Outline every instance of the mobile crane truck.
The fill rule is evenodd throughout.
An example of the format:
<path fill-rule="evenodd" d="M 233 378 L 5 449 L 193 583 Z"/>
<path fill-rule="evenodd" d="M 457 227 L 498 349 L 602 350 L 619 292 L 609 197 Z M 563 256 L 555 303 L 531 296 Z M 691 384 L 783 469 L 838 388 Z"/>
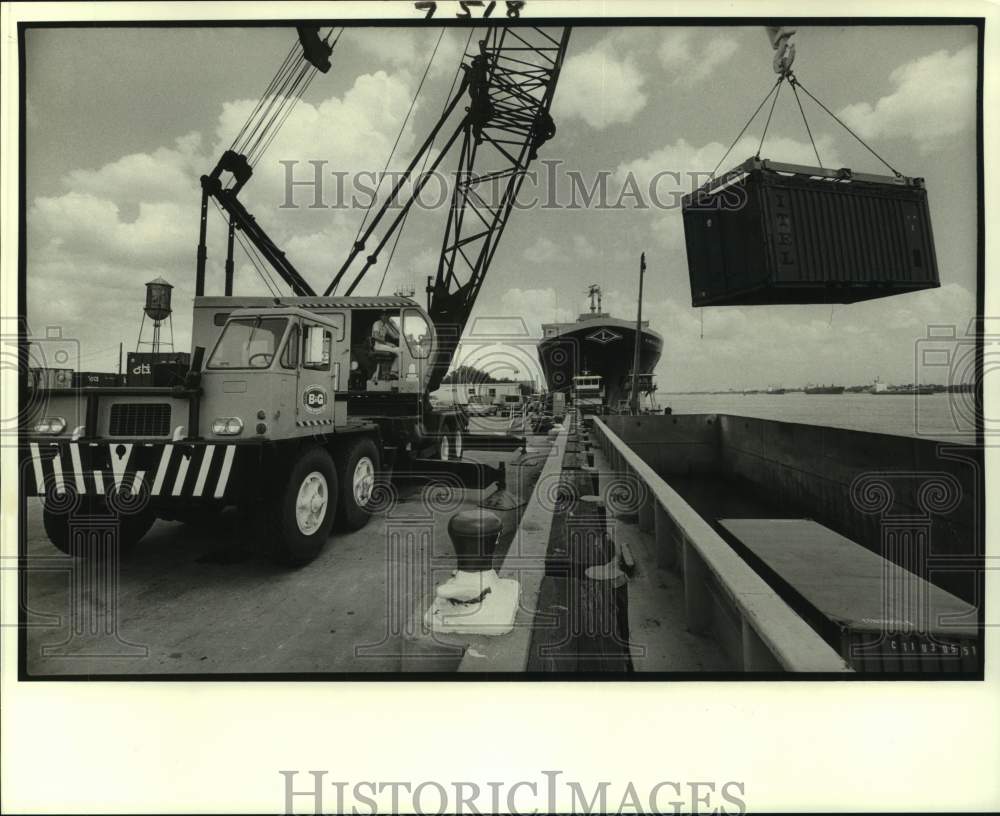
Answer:
<path fill-rule="evenodd" d="M 263 537 L 276 559 L 293 566 L 308 563 L 320 553 L 337 518 L 344 529 L 358 529 L 368 522 L 380 477 L 397 467 L 483 489 L 497 483 L 494 507 L 508 501 L 502 468 L 462 460 L 463 447 L 505 447 L 518 441 L 468 434 L 460 411 L 432 409 L 429 397 L 448 370 L 528 166 L 555 130 L 549 111 L 570 30 L 494 26 L 487 29 L 439 119 L 323 294 L 318 295 L 237 198 L 270 140 L 316 71 L 327 72 L 335 43 L 311 26 L 298 28 L 298 59 L 287 59 L 248 121 L 211 174 L 203 176 L 192 337 L 192 364 L 183 386 L 50 389 L 43 394 L 41 416 L 21 431 L 22 495 L 44 496 L 43 523 L 51 543 L 66 553 L 89 555 L 74 543 L 74 519 L 101 515 L 117 519 L 116 547 L 125 552 L 147 533 L 157 517 L 172 519 L 212 516 L 235 504 L 242 518 L 262 521 Z M 426 179 L 459 146 L 455 185 L 436 276 L 428 276 L 426 309 L 409 297 L 353 294 L 366 273 L 379 262 L 379 253 L 401 228 Z M 267 262 L 292 292 L 268 297 L 234 295 L 234 243 L 238 240 L 250 257 Z M 208 202 L 215 203 L 229 222 L 224 295 L 205 295 Z M 395 200 L 398 205 L 375 247 L 367 246 Z M 456 117 L 459 121 L 436 154 L 433 149 L 438 135 Z M 480 186 L 500 182 L 500 197 L 491 201 Z M 415 179 L 408 199 L 399 192 L 409 179 Z M 354 272 L 342 295 L 335 291 Z M 422 161 L 428 173 L 412 175 Z"/>

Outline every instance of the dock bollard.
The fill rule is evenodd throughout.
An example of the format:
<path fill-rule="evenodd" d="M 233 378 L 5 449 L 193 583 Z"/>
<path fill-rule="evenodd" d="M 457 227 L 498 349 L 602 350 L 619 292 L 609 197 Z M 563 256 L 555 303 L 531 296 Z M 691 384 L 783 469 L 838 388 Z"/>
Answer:
<path fill-rule="evenodd" d="M 434 632 L 494 635 L 505 634 L 512 630 L 519 600 L 519 581 L 499 578 L 493 564 L 496 547 L 503 530 L 502 521 L 494 513 L 480 509 L 461 511 L 452 516 L 448 525 L 448 533 L 456 555 L 456 569 L 448 580 L 437 587 L 434 600 L 425 616 L 425 622 Z"/>

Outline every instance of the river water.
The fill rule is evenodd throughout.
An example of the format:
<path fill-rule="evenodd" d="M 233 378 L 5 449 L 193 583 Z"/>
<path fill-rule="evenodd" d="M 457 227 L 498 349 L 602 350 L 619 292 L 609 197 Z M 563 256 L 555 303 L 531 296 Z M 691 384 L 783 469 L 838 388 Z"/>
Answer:
<path fill-rule="evenodd" d="M 918 395 L 874 395 L 869 393 L 832 395 L 812 395 L 797 392 L 780 395 L 704 394 L 679 395 L 658 393 L 656 402 L 661 406 L 668 406 L 676 413 L 719 413 L 827 426 L 879 433 L 919 437 L 971 444 L 975 442 L 975 417 L 972 394 L 967 393 Z"/>

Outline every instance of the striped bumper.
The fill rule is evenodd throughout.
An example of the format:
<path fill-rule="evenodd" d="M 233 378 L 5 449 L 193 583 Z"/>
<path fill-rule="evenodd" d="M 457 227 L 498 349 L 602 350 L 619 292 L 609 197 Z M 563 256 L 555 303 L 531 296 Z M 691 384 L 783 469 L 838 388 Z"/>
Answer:
<path fill-rule="evenodd" d="M 27 495 L 45 495 L 50 491 L 60 494 L 69 491 L 82 495 L 102 495 L 115 491 L 127 490 L 134 495 L 147 490 L 150 496 L 219 499 L 231 498 L 237 481 L 232 476 L 240 457 L 237 444 L 118 442 L 67 442 L 33 441 L 26 444 L 24 455 L 29 462 L 24 482 Z"/>

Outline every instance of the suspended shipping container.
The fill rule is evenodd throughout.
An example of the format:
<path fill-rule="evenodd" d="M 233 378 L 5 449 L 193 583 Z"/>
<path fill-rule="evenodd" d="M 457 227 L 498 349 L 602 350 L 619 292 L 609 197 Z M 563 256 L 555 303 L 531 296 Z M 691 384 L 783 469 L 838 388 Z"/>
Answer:
<path fill-rule="evenodd" d="M 922 179 L 864 174 L 784 164 L 751 158 L 725 175 L 712 180 L 681 201 L 693 306 L 727 305 L 849 303 L 940 286 L 926 192 Z"/>

